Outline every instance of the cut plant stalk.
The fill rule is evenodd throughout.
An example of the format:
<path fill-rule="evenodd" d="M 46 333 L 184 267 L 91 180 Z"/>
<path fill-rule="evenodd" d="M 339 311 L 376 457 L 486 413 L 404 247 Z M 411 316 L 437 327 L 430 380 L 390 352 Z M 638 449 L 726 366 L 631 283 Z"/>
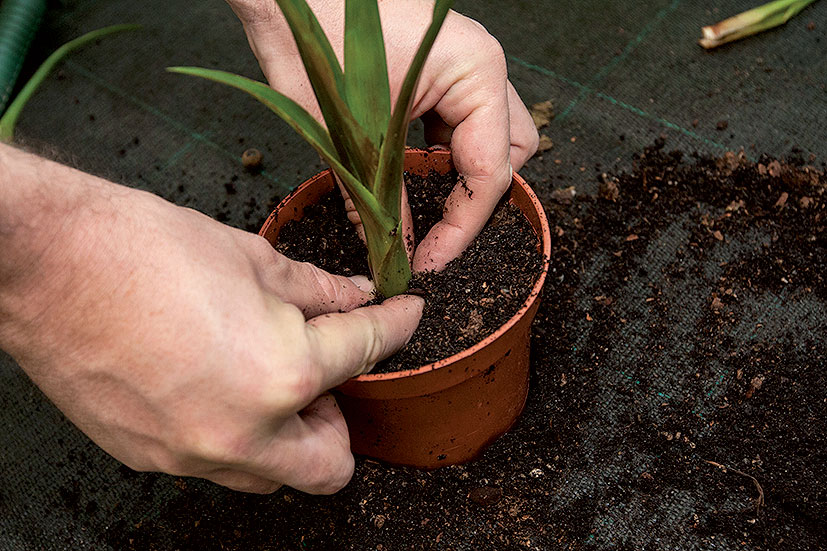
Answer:
<path fill-rule="evenodd" d="M 26 104 L 55 66 L 74 50 L 105 36 L 115 33 L 132 30 L 137 30 L 141 26 L 128 24 L 115 25 L 92 31 L 68 42 L 60 47 L 47 58 L 21 90 L 0 119 L 0 141 L 9 143 L 13 140 L 15 126 L 19 116 Z"/>
<path fill-rule="evenodd" d="M 425 61 L 453 0 L 436 0 L 432 19 L 407 72 L 394 107 L 391 110 L 390 87 L 377 0 L 345 0 L 344 71 L 315 16 L 304 0 L 274 0 L 278 4 L 290 27 L 322 113 L 326 129 L 297 103 L 263 83 L 222 71 L 191 67 L 170 67 L 168 71 L 201 77 L 237 88 L 253 96 L 282 118 L 319 152 L 342 182 L 360 216 L 365 232 L 369 266 L 378 292 L 386 297 L 404 293 L 412 276 L 405 247 L 401 218 L 401 191 L 406 138 L 415 89 Z"/>
<path fill-rule="evenodd" d="M 783 24 L 798 13 L 815 0 L 777 0 L 744 12 L 710 26 L 702 27 L 703 38 L 699 40 L 699 44 L 707 50 L 763 31 Z"/>

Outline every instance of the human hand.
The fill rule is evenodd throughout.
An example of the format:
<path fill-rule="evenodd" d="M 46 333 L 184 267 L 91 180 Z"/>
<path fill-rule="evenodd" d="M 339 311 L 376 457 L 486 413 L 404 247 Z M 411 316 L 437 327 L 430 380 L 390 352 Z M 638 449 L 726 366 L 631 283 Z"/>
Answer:
<path fill-rule="evenodd" d="M 9 208 L 0 228 L 0 249 L 12 253 L 0 261 L 0 347 L 11 353 L 34 381 L 74 423 L 107 452 L 134 469 L 205 478 L 237 490 L 269 493 L 283 484 L 311 493 L 334 493 L 348 482 L 354 470 L 347 429 L 333 398 L 323 392 L 363 372 L 408 341 L 421 315 L 422 299 L 401 296 L 374 307 L 356 308 L 370 298 L 368 279 L 332 276 L 308 264 L 293 262 L 275 251 L 263 238 L 224 226 L 195 211 L 175 206 L 151 194 L 131 190 L 0 145 L 0 166 L 6 182 L 32 181 L 18 209 L 33 208 L 29 214 Z M 13 238 L 16 227 L 26 232 Z"/>
<path fill-rule="evenodd" d="M 498 201 L 511 184 L 512 170 L 519 170 L 537 149 L 538 135 L 529 113 L 508 79 L 505 58 L 500 44 L 478 23 L 452 11 L 447 17 L 424 68 L 415 97 L 412 119 L 423 117 L 426 142 L 432 145 L 450 146 L 456 168 L 465 180 L 463 185 L 457 185 L 446 201 L 442 220 L 433 227 L 418 246 L 412 263 L 415 270 L 438 270 L 462 252 L 486 223 Z M 298 102 L 320 121 L 322 116 L 292 37 L 274 0 L 227 0 L 242 22 L 253 50 L 271 86 Z M 422 0 L 379 2 L 391 84 L 391 98 L 395 100 L 411 59 L 431 18 L 433 2 Z M 310 4 L 317 16 L 341 62 L 343 58 L 344 9 L 342 0 L 310 0 Z"/>

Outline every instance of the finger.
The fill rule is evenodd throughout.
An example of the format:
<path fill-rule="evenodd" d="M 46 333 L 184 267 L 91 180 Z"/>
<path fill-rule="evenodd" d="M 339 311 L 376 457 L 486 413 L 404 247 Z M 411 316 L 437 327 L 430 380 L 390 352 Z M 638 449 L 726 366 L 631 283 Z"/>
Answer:
<path fill-rule="evenodd" d="M 296 489 L 313 494 L 332 494 L 344 487 L 352 477 L 354 466 L 346 423 L 333 397 L 329 394 L 323 394 L 302 411 L 282 424 L 269 445 L 248 469 L 260 477 L 276 479 Z"/>
<path fill-rule="evenodd" d="M 402 295 L 386 300 L 380 305 L 361 308 L 343 314 L 327 314 L 311 319 L 305 324 L 309 350 L 313 356 L 313 364 L 324 370 L 320 375 L 322 389 L 333 388 L 350 378 L 367 372 L 379 361 L 391 355 L 407 343 L 415 330 L 421 317 L 424 302 L 420 297 Z"/>
<path fill-rule="evenodd" d="M 414 253 L 414 245 L 413 220 L 408 200 L 407 191 L 403 181 L 402 190 L 402 203 L 401 210 L 403 233 L 405 237 L 404 243 L 409 261 L 412 260 Z M 339 178 L 334 172 L 334 176 L 342 196 L 345 202 L 345 208 L 348 219 L 354 226 L 360 239 L 366 243 L 366 238 L 364 228 L 359 214 L 349 194 Z"/>
<path fill-rule="evenodd" d="M 266 282 L 273 293 L 283 301 L 298 307 L 307 319 L 331 312 L 347 312 L 373 299 L 373 284 L 363 275 L 348 277 L 331 274 L 309 263 L 293 261 L 278 253 L 273 253 L 277 255 L 274 262 L 270 263 L 265 271 Z"/>
<path fill-rule="evenodd" d="M 335 180 L 345 203 L 345 208 L 348 220 L 354 225 L 358 235 L 364 243 L 366 240 L 364 228 L 362 224 L 360 216 L 349 194 L 338 176 L 334 173 Z"/>
<path fill-rule="evenodd" d="M 537 150 L 539 142 L 539 135 L 530 113 L 512 84 L 508 80 L 507 85 L 507 96 L 509 108 L 510 124 L 510 138 L 511 142 L 510 153 L 510 162 L 514 171 L 519 171 L 527 160 L 531 158 Z"/>
<path fill-rule="evenodd" d="M 431 110 L 422 115 L 421 119 L 424 127 L 424 140 L 428 146 L 441 146 L 446 147 L 450 145 L 453 130 L 439 115 L 436 111 Z"/>
<path fill-rule="evenodd" d="M 223 469 L 217 469 L 203 476 L 205 478 L 215 483 L 237 491 L 260 494 L 269 494 L 278 490 L 282 485 L 281 483 L 240 470 L 221 468 Z"/>
<path fill-rule="evenodd" d="M 418 246 L 413 264 L 415 271 L 440 270 L 451 260 L 458 256 L 481 230 L 511 180 L 509 126 L 505 85 L 503 80 L 502 89 L 498 93 L 499 99 L 491 104 L 481 104 L 476 106 L 462 119 L 453 132 L 451 146 L 455 167 L 464 180 L 451 191 L 444 206 L 443 219 L 434 226 Z"/>
<path fill-rule="evenodd" d="M 409 262 L 411 262 L 414 256 L 415 246 L 414 227 L 412 214 L 408 197 L 407 187 L 403 181 L 401 193 L 402 204 L 401 209 L 402 223 L 402 227 L 404 239 L 404 244 Z"/>

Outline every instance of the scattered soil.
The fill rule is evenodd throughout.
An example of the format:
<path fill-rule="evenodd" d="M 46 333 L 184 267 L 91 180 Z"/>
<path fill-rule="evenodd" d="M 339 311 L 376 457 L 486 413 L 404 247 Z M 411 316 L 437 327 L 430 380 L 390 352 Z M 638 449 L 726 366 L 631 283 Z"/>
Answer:
<path fill-rule="evenodd" d="M 460 257 L 449 264 L 443 271 L 415 274 L 410 286 L 423 293 L 426 303 L 422 319 L 410 342 L 399 353 L 374 367 L 373 373 L 389 372 L 418 367 L 450 356 L 472 346 L 492 333 L 515 314 L 526 300 L 542 267 L 542 258 L 537 249 L 537 239 L 531 226 L 516 206 L 503 201 L 497 208 L 485 228 Z M 287 224 L 280 234 L 277 249 L 291 259 L 310 262 L 332 273 L 347 275 L 368 274 L 366 258 L 367 250 L 348 221 L 341 196 L 335 189 L 316 207 L 306 209 L 304 219 Z M 441 219 L 445 200 L 457 182 L 457 173 L 442 175 L 432 172 L 426 179 L 411 174 L 405 175 L 414 223 L 414 241 L 417 245 L 432 226 Z"/>
<path fill-rule="evenodd" d="M 685 549 L 809 550 L 827 548 L 827 480 L 827 355 L 824 344 L 827 314 L 827 176 L 801 159 L 749 161 L 739 153 L 712 160 L 669 152 L 659 143 L 638 155 L 632 173 L 603 176 L 601 195 L 551 198 L 551 190 L 540 190 L 553 227 L 551 269 L 532 339 L 532 384 L 526 409 L 516 426 L 472 463 L 425 472 L 358 459 L 354 478 L 344 490 L 332 497 L 309 496 L 286 488 L 271 496 L 244 496 L 204 482 L 156 475 L 138 475 L 166 489 L 156 511 L 142 519 L 111 517 L 107 540 L 114 549 L 334 549 L 338 550 Z M 151 499 L 151 495 L 136 484 L 135 500 Z M 87 498 L 66 496 L 81 512 Z"/>

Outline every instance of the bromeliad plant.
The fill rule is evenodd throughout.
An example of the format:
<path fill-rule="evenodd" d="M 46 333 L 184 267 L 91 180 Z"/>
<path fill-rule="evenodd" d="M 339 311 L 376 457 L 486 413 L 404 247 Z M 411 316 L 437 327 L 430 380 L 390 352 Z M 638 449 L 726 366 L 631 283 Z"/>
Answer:
<path fill-rule="evenodd" d="M 386 57 L 377 0 L 345 0 L 344 71 L 341 66 L 323 30 L 305 0 L 275 0 L 278 4 L 290 27 L 322 113 L 327 129 L 297 103 L 263 83 L 222 71 L 190 67 L 171 67 L 169 71 L 197 76 L 232 86 L 249 93 L 281 117 L 318 151 L 342 182 L 360 216 L 365 232 L 369 264 L 378 292 L 387 298 L 407 291 L 411 273 L 402 230 L 401 195 L 406 138 L 415 89 L 425 61 L 453 0 L 436 0 L 431 22 L 409 67 L 396 102 L 392 110 Z"/>

